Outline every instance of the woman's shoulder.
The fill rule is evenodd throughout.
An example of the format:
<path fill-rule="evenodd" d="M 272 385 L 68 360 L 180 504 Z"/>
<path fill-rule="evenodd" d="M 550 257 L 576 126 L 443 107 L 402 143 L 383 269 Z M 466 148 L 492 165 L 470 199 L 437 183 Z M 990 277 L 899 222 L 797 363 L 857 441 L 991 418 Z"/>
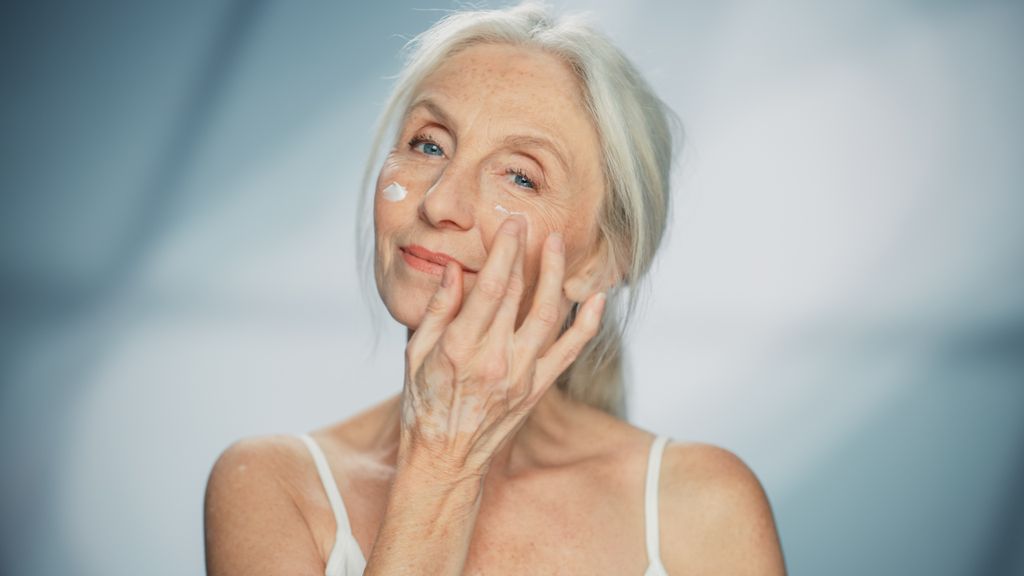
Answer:
<path fill-rule="evenodd" d="M 254 465 L 267 472 L 280 468 L 291 461 L 302 452 L 302 443 L 300 437 L 296 435 L 273 434 L 244 437 L 236 440 L 229 444 L 220 454 L 215 465 L 215 470 L 226 467 L 241 467 L 245 469 Z"/>
<path fill-rule="evenodd" d="M 663 460 L 663 483 L 667 488 L 674 489 L 684 488 L 681 492 L 713 498 L 717 491 L 729 492 L 738 491 L 743 493 L 760 491 L 760 485 L 754 473 L 742 459 L 728 449 L 708 443 L 675 440 L 666 445 Z"/>
<path fill-rule="evenodd" d="M 296 485 L 296 480 L 303 477 L 301 462 L 311 459 L 299 436 L 277 435 L 265 435 L 242 438 L 233 442 L 222 451 L 214 464 L 209 476 L 207 488 L 208 498 L 220 488 L 224 487 L 236 493 L 260 492 L 265 495 L 268 491 L 278 491 L 290 493 Z"/>
<path fill-rule="evenodd" d="M 303 510 L 304 504 L 312 500 L 323 491 L 313 456 L 300 435 L 277 434 L 246 437 L 235 441 L 225 448 L 218 457 L 210 473 L 207 485 L 207 499 L 218 496 L 224 490 L 224 499 L 236 500 L 271 498 L 288 501 Z"/>
<path fill-rule="evenodd" d="M 760 482 L 749 466 L 731 450 L 705 443 L 673 440 L 666 444 L 662 453 L 658 485 L 659 535 L 661 560 L 669 573 L 715 573 L 777 575 L 786 573 L 771 508 Z M 601 461 L 624 477 L 628 470 L 646 470 L 658 434 L 607 415 L 595 415 L 592 419 L 593 426 L 581 427 L 601 441 Z M 630 481 L 627 493 L 633 493 L 635 482 Z M 628 476 L 635 479 L 635 471 Z M 598 480 L 602 475 L 591 475 Z"/>
<path fill-rule="evenodd" d="M 363 477 L 375 479 L 382 474 L 370 446 L 375 433 L 380 429 L 381 415 L 386 413 L 391 399 L 341 421 L 309 432 L 314 445 L 307 445 L 300 434 L 255 436 L 243 438 L 232 443 L 221 452 L 209 475 L 206 492 L 206 513 L 209 526 L 219 533 L 242 534 L 246 526 L 260 525 L 291 526 L 291 534 L 306 534 L 304 542 L 314 544 L 320 558 L 326 558 L 332 545 L 335 526 L 334 512 L 328 499 L 326 482 L 332 481 L 343 493 L 350 488 L 363 486 Z M 323 452 L 331 478 L 321 477 L 311 449 Z M 355 502 L 358 513 L 362 503 Z"/>
<path fill-rule="evenodd" d="M 235 441 L 221 453 L 211 472 L 211 477 L 247 477 L 264 482 L 275 482 L 290 487 L 320 483 L 312 450 L 317 450 L 323 453 L 333 476 L 345 476 L 347 463 L 362 460 L 370 450 L 369 445 L 380 427 L 375 423 L 390 400 L 338 422 L 310 431 L 306 434 L 252 436 Z M 307 436 L 314 441 L 311 447 L 301 436 Z"/>
<path fill-rule="evenodd" d="M 719 446 L 695 442 L 672 442 L 667 445 L 663 456 L 659 495 L 660 501 L 663 562 L 670 571 L 722 572 L 734 574 L 784 574 L 784 566 L 772 511 L 763 487 L 751 468 L 733 452 Z"/>
<path fill-rule="evenodd" d="M 207 482 L 204 508 L 207 548 L 207 568 L 209 573 L 231 572 L 262 563 L 259 568 L 291 572 L 297 567 L 305 571 L 321 571 L 326 546 L 330 544 L 318 536 L 329 518 L 321 519 L 311 511 L 318 485 L 312 459 L 298 436 L 275 435 L 245 438 L 234 442 L 224 449 L 213 466 Z M 264 549 L 277 549 L 285 552 L 264 557 L 249 552 Z"/>

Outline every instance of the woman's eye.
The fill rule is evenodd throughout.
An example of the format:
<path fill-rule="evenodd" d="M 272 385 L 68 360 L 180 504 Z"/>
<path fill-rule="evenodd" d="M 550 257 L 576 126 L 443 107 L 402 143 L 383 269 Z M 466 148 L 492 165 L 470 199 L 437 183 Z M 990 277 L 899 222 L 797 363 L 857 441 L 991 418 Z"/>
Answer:
<path fill-rule="evenodd" d="M 444 156 L 444 151 L 438 144 L 428 137 L 418 136 L 412 139 L 409 143 L 409 147 L 424 154 L 434 156 Z"/>
<path fill-rule="evenodd" d="M 536 183 L 520 169 L 509 169 L 508 173 L 512 178 L 513 183 L 519 187 L 536 190 Z"/>

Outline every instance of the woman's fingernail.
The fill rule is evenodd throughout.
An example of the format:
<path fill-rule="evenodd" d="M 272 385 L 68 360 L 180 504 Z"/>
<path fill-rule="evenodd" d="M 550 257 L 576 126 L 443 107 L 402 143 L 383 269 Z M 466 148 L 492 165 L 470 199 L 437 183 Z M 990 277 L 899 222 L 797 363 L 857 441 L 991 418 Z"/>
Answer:
<path fill-rule="evenodd" d="M 442 275 L 441 282 L 441 286 L 446 288 L 450 286 L 452 282 L 453 278 L 452 265 L 446 265 Z"/>
<path fill-rule="evenodd" d="M 520 219 L 513 216 L 509 216 L 511 217 L 506 218 L 505 231 L 510 235 L 514 236 L 518 236 L 521 226 Z"/>

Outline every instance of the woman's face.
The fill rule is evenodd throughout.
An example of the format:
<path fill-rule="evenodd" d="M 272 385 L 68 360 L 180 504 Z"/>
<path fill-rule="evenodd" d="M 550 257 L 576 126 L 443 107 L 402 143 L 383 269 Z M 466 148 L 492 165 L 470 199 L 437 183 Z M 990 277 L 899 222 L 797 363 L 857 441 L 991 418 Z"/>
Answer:
<path fill-rule="evenodd" d="M 374 207 L 376 251 L 375 274 L 379 292 L 392 317 L 415 331 L 439 282 L 446 256 L 462 264 L 466 294 L 473 290 L 477 273 L 484 265 L 498 227 L 511 213 L 526 220 L 525 293 L 520 308 L 520 322 L 528 312 L 537 280 L 543 243 L 550 232 L 561 232 L 565 241 L 566 266 L 565 293 L 570 300 L 580 301 L 602 287 L 591 280 L 598 263 L 596 220 L 604 187 L 598 135 L 584 109 L 581 90 L 570 68 L 561 60 L 540 50 L 497 44 L 477 44 L 451 57 L 422 83 L 400 127 L 398 141 L 386 159 L 377 179 Z"/>

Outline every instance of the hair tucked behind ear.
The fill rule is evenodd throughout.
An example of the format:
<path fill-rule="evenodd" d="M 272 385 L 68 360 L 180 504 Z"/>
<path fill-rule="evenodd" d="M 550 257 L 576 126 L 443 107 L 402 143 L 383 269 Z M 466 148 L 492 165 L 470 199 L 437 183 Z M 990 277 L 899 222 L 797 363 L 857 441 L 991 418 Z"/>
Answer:
<path fill-rule="evenodd" d="M 674 153 L 673 131 L 679 128 L 674 116 L 621 51 L 577 15 L 556 18 L 544 4 L 526 3 L 506 9 L 452 12 L 408 44 L 408 58 L 382 116 L 364 176 L 363 191 L 371 191 L 378 155 L 386 137 L 405 111 L 420 83 L 453 53 L 478 43 L 501 43 L 538 48 L 566 60 L 578 77 L 589 113 L 600 137 L 604 161 L 605 194 L 598 219 L 599 241 L 605 243 L 610 278 L 606 308 L 599 332 L 556 383 L 572 398 L 619 416 L 625 416 L 622 336 L 636 310 L 644 279 L 665 232 L 669 213 L 670 172 Z M 363 259 L 364 278 L 372 278 L 372 254 L 368 248 L 371 235 L 368 197 L 363 193 L 358 243 Z M 575 306 L 567 321 L 566 328 L 575 317 Z"/>

